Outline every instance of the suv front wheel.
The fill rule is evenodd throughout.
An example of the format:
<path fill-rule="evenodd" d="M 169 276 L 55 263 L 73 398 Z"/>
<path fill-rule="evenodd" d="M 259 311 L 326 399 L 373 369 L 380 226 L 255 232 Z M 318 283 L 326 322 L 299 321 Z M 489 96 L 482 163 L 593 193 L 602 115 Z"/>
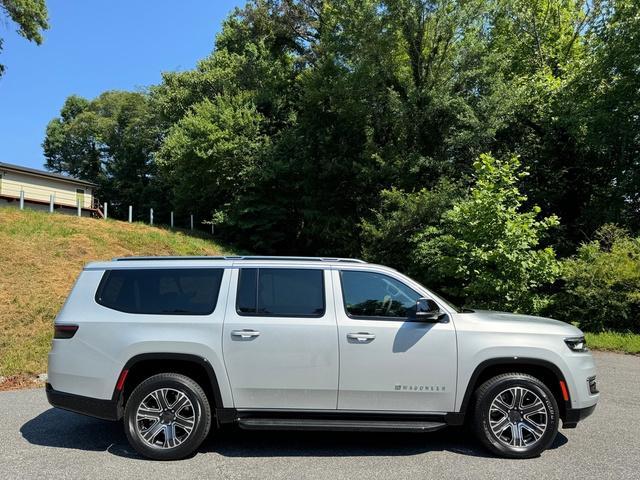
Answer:
<path fill-rule="evenodd" d="M 475 404 L 474 427 L 476 435 L 489 450 L 498 455 L 510 458 L 529 458 L 537 456 L 552 444 L 558 429 L 558 408 L 556 400 L 547 386 L 538 379 L 530 375 L 519 373 L 508 373 L 495 376 L 482 384 L 475 392 Z"/>
<path fill-rule="evenodd" d="M 206 438 L 211 426 L 211 409 L 206 394 L 197 382 L 186 376 L 175 373 L 162 373 L 147 378 L 134 389 L 126 404 L 124 416 L 125 432 L 128 440 L 138 453 L 146 457 L 159 460 L 174 460 L 183 458 L 194 452 Z"/>

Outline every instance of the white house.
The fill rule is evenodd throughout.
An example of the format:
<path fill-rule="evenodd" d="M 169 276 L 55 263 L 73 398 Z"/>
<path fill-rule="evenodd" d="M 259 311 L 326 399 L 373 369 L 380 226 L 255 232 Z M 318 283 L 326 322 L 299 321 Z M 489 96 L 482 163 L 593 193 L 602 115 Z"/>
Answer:
<path fill-rule="evenodd" d="M 64 175 L 52 173 L 26 167 L 0 162 L 0 206 L 14 206 L 19 207 L 21 195 L 24 199 L 24 207 L 41 210 L 49 210 L 52 202 L 55 212 L 77 215 L 78 204 L 80 206 L 82 216 L 102 216 L 99 206 L 93 195 L 96 184 Z"/>

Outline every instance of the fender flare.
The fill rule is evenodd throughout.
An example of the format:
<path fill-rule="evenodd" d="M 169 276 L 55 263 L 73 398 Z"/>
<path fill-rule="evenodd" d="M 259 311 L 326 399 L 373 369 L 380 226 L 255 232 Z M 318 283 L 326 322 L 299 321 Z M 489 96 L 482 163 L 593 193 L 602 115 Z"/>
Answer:
<path fill-rule="evenodd" d="M 222 397 L 217 377 L 213 367 L 206 358 L 191 354 L 187 354 L 167 352 L 156 352 L 154 353 L 145 353 L 136 355 L 130 358 L 125 364 L 121 371 L 120 375 L 134 367 L 138 363 L 145 361 L 162 360 L 174 360 L 195 363 L 203 367 L 207 374 L 214 399 L 215 406 L 219 408 L 223 406 Z M 125 389 L 119 390 L 115 385 L 113 393 L 112 400 L 118 404 L 118 408 L 122 409 L 122 394 Z"/>
<path fill-rule="evenodd" d="M 545 368 L 549 370 L 556 376 L 557 380 L 565 382 L 565 378 L 562 372 L 556 365 L 549 361 L 536 358 L 522 357 L 501 357 L 488 359 L 482 362 L 477 366 L 469 379 L 460 409 L 460 414 L 465 416 L 473 394 L 475 390 L 477 381 L 483 372 L 488 368 L 502 365 L 507 366 L 532 366 Z M 570 400 L 565 402 L 565 407 L 570 409 Z"/>

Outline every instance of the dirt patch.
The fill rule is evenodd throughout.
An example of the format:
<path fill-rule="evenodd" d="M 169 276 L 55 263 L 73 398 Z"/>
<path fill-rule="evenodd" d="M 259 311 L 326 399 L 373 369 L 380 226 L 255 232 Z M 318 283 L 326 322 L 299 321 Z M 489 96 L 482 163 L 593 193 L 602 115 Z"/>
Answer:
<path fill-rule="evenodd" d="M 20 390 L 21 389 L 44 387 L 45 382 L 36 376 L 34 375 L 18 374 L 20 375 L 12 375 L 5 377 L 0 377 L 0 391 Z"/>

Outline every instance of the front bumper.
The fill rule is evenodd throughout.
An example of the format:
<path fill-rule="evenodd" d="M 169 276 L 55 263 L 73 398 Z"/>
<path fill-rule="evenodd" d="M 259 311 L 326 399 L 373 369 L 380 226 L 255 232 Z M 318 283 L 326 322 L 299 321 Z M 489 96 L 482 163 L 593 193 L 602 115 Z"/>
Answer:
<path fill-rule="evenodd" d="M 47 399 L 52 406 L 66 410 L 106 420 L 119 420 L 122 416 L 122 409 L 119 400 L 110 400 L 98 399 L 54 390 L 48 382 L 46 388 Z"/>
<path fill-rule="evenodd" d="M 589 407 L 577 409 L 567 409 L 563 421 L 563 428 L 568 429 L 575 428 L 578 422 L 586 418 L 592 414 L 596 408 L 596 404 Z"/>

